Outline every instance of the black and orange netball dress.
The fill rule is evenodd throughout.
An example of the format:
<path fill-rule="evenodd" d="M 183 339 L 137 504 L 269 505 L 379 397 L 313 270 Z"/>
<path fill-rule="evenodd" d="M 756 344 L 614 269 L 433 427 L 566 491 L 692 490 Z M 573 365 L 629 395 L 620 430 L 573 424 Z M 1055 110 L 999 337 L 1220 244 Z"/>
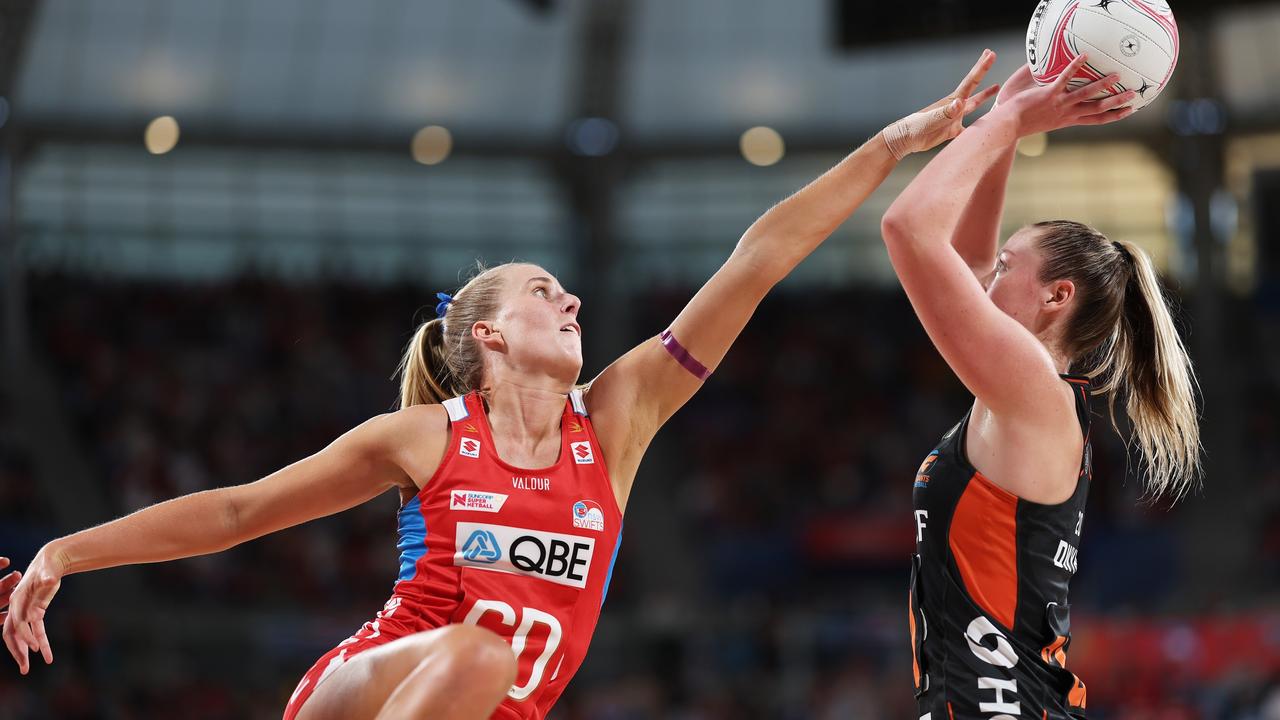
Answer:
<path fill-rule="evenodd" d="M 991 482 L 970 464 L 964 447 L 970 415 L 946 434 L 916 475 L 913 492 L 917 548 L 913 561 L 910 594 L 910 621 L 916 694 L 921 720 L 1065 720 L 1084 717 L 1085 685 L 1065 667 L 1070 635 L 1068 585 L 1077 568 L 1077 554 L 1091 475 L 1089 435 L 1089 379 L 1068 375 L 1062 378 L 1074 388 L 1078 418 L 1085 441 L 1076 489 L 1068 501 L 1052 506 L 1025 501 Z"/>

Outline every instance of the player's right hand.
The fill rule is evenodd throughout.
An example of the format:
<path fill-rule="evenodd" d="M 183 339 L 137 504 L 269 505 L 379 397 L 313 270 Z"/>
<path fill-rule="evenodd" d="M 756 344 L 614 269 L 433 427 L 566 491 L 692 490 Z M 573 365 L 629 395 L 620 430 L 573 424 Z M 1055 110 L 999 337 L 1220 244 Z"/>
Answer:
<path fill-rule="evenodd" d="M 1043 86 L 1032 86 L 1026 82 L 1030 77 L 1030 70 L 1019 69 L 1010 80 L 1015 86 L 998 99 L 998 103 L 992 114 L 1004 114 L 1015 121 L 1018 137 L 1079 125 L 1098 125 L 1117 121 L 1133 113 L 1133 107 L 1126 105 L 1136 99 L 1136 93 L 1132 90 L 1098 99 L 1094 99 L 1119 81 L 1118 75 L 1109 75 L 1076 89 L 1069 89 L 1068 84 L 1087 60 L 1087 56 L 1082 54 L 1073 60 L 1053 82 Z"/>
<path fill-rule="evenodd" d="M 30 669 L 29 652 L 40 652 L 47 665 L 52 663 L 53 655 L 43 622 L 48 607 L 60 587 L 61 573 L 46 547 L 38 553 L 24 574 L 14 573 L 19 579 L 8 598 L 8 610 L 4 617 L 3 638 L 6 647 L 17 663 L 21 674 L 26 675 Z M 2 582 L 10 582 L 7 577 Z"/>

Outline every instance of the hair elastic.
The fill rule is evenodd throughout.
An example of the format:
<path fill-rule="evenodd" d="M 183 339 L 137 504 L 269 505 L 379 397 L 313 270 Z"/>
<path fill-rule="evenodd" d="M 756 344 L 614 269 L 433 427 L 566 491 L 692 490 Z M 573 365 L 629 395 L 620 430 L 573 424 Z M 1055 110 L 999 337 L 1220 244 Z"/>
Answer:
<path fill-rule="evenodd" d="M 663 346 L 667 351 L 678 363 L 701 381 L 705 381 L 710 375 L 710 371 L 690 354 L 677 340 L 671 330 L 667 328 L 660 336 L 660 340 Z"/>
<path fill-rule="evenodd" d="M 446 293 L 439 292 L 435 295 L 440 301 L 436 306 L 435 310 L 438 318 L 444 319 L 449 305 L 454 301 L 453 297 Z"/>

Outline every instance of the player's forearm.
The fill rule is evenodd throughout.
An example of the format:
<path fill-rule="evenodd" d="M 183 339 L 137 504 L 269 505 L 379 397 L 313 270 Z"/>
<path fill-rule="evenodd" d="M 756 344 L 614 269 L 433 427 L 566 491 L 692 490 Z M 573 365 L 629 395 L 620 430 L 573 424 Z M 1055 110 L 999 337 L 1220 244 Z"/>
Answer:
<path fill-rule="evenodd" d="M 226 549 L 238 543 L 234 505 L 229 500 L 229 487 L 184 496 L 145 508 L 122 518 L 51 541 L 41 552 L 50 556 L 65 575 L 124 565 L 165 561 L 211 553 Z"/>
<path fill-rule="evenodd" d="M 885 179 L 897 164 L 881 136 L 878 134 L 831 169 L 762 215 L 743 235 L 733 255 L 748 259 L 759 278 L 771 284 L 780 281 L 859 208 L 866 199 Z"/>
<path fill-rule="evenodd" d="M 939 249 L 949 245 L 959 229 L 961 219 L 983 180 L 993 173 L 998 173 L 999 165 L 1017 138 L 1017 127 L 1013 119 L 997 111 L 993 111 L 972 125 L 932 160 L 916 177 L 891 205 L 882 222 L 886 242 L 915 244 L 922 249 Z"/>
<path fill-rule="evenodd" d="M 1000 239 L 999 234 L 1008 181 L 1015 159 L 1016 143 L 1011 143 L 1005 148 L 983 176 L 974 191 L 969 197 L 952 238 L 952 245 L 968 266 L 981 278 L 993 269 Z"/>

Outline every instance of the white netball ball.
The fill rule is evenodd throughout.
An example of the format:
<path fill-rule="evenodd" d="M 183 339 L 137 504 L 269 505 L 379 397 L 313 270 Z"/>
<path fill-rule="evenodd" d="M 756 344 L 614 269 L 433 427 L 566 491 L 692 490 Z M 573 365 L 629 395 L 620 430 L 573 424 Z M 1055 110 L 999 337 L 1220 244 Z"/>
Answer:
<path fill-rule="evenodd" d="M 1168 84 L 1177 62 L 1179 51 L 1179 33 L 1173 14 L 1168 4 L 1162 0 L 1041 0 L 1033 16 L 1028 30 L 1027 55 L 1035 80 L 1043 85 L 1057 79 L 1068 64 L 1080 54 L 1088 54 L 1088 61 L 1069 83 L 1075 88 L 1112 73 L 1119 74 L 1120 81 L 1101 96 L 1133 90 L 1139 94 L 1131 105 L 1138 110 L 1153 101 Z"/>

